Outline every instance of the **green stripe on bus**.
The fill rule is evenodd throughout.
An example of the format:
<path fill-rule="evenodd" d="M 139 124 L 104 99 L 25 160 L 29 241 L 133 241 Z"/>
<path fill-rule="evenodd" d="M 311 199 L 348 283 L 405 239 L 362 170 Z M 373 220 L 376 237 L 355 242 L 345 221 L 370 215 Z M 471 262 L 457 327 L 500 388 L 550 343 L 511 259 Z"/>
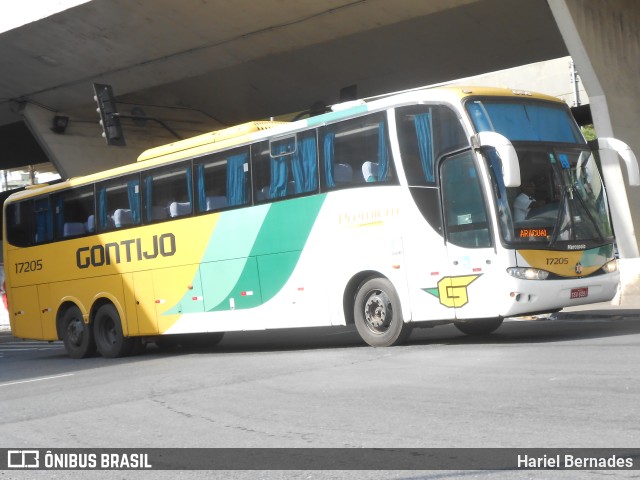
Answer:
<path fill-rule="evenodd" d="M 298 261 L 326 197 L 322 194 L 221 213 L 192 284 L 202 286 L 205 311 L 221 311 L 256 307 L 274 297 L 282 288 L 290 277 Z M 201 312 L 202 308 L 190 300 L 194 293 L 188 290 L 177 304 L 165 311 L 164 315 Z"/>
<path fill-rule="evenodd" d="M 297 263 L 326 197 L 326 195 L 317 195 L 271 204 L 249 256 L 257 260 L 258 279 L 256 279 L 256 262 L 247 261 L 240 277 L 225 299 L 213 308 L 207 308 L 207 311 L 216 311 L 229 310 L 233 302 L 235 309 L 251 308 L 267 302 L 279 292 L 290 277 Z M 255 285 L 260 291 L 251 290 Z M 251 296 L 246 294 L 252 292 Z"/>

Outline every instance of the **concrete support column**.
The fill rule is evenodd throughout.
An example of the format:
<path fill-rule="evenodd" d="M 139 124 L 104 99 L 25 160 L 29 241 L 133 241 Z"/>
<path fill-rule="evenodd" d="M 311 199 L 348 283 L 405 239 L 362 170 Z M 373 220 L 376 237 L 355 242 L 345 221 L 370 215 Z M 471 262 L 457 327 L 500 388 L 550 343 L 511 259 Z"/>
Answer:
<path fill-rule="evenodd" d="M 633 151 L 640 157 L 640 137 L 637 133 L 640 123 L 640 33 L 636 25 L 640 17 L 640 3 L 635 0 L 585 1 L 581 0 L 547 0 L 571 56 L 575 62 L 589 98 L 596 131 L 599 137 L 615 137 L 629 144 Z M 640 259 L 638 239 L 636 229 L 640 224 L 640 187 L 629 187 L 625 170 L 614 153 L 605 153 L 602 157 L 603 171 L 608 190 L 611 209 L 621 260 L 622 285 L 618 302 L 625 305 L 640 306 Z"/>

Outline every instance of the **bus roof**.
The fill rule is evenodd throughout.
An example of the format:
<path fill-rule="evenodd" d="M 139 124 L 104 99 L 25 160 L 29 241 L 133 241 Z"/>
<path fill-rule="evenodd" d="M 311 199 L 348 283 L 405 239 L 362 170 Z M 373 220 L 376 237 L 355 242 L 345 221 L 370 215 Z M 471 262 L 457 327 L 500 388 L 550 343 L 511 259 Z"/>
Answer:
<path fill-rule="evenodd" d="M 279 125 L 288 124 L 288 122 L 268 121 L 254 121 L 211 132 L 176 142 L 146 150 L 138 157 L 137 161 L 139 162 L 198 147 L 204 147 L 216 143 L 216 147 L 229 146 L 241 142 L 237 140 L 251 133 L 267 130 Z"/>
<path fill-rule="evenodd" d="M 526 97 L 535 99 L 544 100 L 560 103 L 564 103 L 563 100 L 553 96 L 527 90 L 490 87 L 466 86 L 449 86 L 447 87 L 439 87 L 438 90 L 445 90 L 450 91 L 457 95 L 461 98 L 481 96 L 502 97 L 506 97 L 519 98 Z"/>
<path fill-rule="evenodd" d="M 328 113 L 294 122 L 270 121 L 254 121 L 211 132 L 146 150 L 139 155 L 136 162 L 80 177 L 76 177 L 52 184 L 40 184 L 13 194 L 10 198 L 14 200 L 39 194 L 42 188 L 49 187 L 44 191 L 53 191 L 101 180 L 107 175 L 118 175 L 138 171 L 141 166 L 139 162 L 150 161 L 149 166 L 161 165 L 166 161 L 171 161 L 224 149 L 252 141 L 255 136 L 271 129 L 284 133 L 288 131 L 320 125 L 324 123 L 370 111 L 388 108 L 395 105 L 424 101 L 437 101 L 460 102 L 466 98 L 479 97 L 510 98 L 527 98 L 565 104 L 560 98 L 529 91 L 504 88 L 467 86 L 439 86 L 431 88 L 418 89 L 395 93 L 334 105 Z"/>
<path fill-rule="evenodd" d="M 339 110 L 345 112 L 336 116 L 330 113 L 317 116 L 308 124 L 313 124 L 338 117 L 349 116 L 356 111 L 367 111 L 368 107 L 375 109 L 378 98 L 382 107 L 387 102 L 406 97 L 412 99 L 418 96 L 451 96 L 461 100 L 467 97 L 483 96 L 502 97 L 525 97 L 558 102 L 563 102 L 556 97 L 528 91 L 489 87 L 453 86 L 439 87 L 414 90 L 398 94 L 391 94 L 358 101 L 335 105 L 332 107 L 334 111 Z M 210 151 L 213 144 L 215 144 L 215 150 L 240 144 L 250 140 L 247 136 L 251 134 L 271 129 L 279 126 L 292 125 L 292 122 L 270 121 L 254 121 L 197 136 L 144 151 L 137 159 L 138 162 L 176 154 L 190 150 L 190 154 L 195 155 Z M 346 108 L 341 108 L 342 104 Z M 353 109 L 347 108 L 353 106 Z"/>

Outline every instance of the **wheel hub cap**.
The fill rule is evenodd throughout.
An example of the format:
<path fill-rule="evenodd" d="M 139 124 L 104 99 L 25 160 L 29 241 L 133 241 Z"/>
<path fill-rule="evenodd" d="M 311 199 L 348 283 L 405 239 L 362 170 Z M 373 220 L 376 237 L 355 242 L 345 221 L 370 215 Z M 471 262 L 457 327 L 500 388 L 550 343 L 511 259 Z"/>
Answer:
<path fill-rule="evenodd" d="M 389 301 L 387 295 L 383 292 L 374 292 L 367 300 L 365 306 L 365 319 L 372 329 L 379 330 L 386 328 L 388 324 L 387 318 L 390 317 L 390 310 L 388 309 Z"/>

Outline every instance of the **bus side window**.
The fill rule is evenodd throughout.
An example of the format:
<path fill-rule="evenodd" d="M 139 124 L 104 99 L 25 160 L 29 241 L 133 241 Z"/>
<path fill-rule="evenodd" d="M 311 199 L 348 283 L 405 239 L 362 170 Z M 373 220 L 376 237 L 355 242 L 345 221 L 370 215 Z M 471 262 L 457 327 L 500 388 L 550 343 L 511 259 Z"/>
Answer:
<path fill-rule="evenodd" d="M 94 192 L 92 186 L 65 191 L 54 196 L 54 202 L 56 214 L 56 238 L 63 239 L 83 235 L 88 232 L 92 232 L 94 228 L 90 223 L 90 219 L 94 214 Z"/>
<path fill-rule="evenodd" d="M 318 192 L 318 167 L 316 129 L 260 143 L 253 147 L 253 174 L 254 198 L 257 203 L 309 193 Z"/>
<path fill-rule="evenodd" d="M 445 154 L 462 148 L 468 145 L 467 137 L 457 116 L 450 108 L 443 105 L 419 105 L 403 107 L 396 109 L 396 121 L 401 154 L 406 177 L 410 186 L 430 186 L 435 185 L 436 181 L 435 165 L 440 157 Z"/>
<path fill-rule="evenodd" d="M 143 173 L 142 181 L 143 189 L 143 215 L 145 223 L 151 223 L 173 217 L 178 217 L 192 214 L 193 197 L 192 188 L 191 165 L 189 161 L 167 167 L 157 168 Z"/>
<path fill-rule="evenodd" d="M 7 240 L 9 244 L 21 247 L 29 246 L 35 239 L 35 232 L 31 235 L 32 227 L 31 229 L 32 222 L 35 220 L 33 200 L 24 201 L 8 204 L 6 208 L 6 216 L 5 223 L 7 231 Z"/>
<path fill-rule="evenodd" d="M 322 174 L 324 187 L 328 189 L 345 188 L 378 182 L 397 183 L 391 159 L 385 113 L 377 113 L 333 125 L 329 125 L 321 130 Z"/>
<path fill-rule="evenodd" d="M 196 174 L 196 191 L 197 209 L 198 213 L 214 211 L 247 204 L 249 199 L 248 191 L 249 181 L 249 155 L 247 146 L 236 149 L 212 155 L 196 162 L 194 166 Z"/>
<path fill-rule="evenodd" d="M 118 178 L 97 184 L 96 189 L 97 211 L 97 226 L 99 232 L 108 231 L 118 228 L 133 225 L 140 225 L 141 221 L 140 182 L 138 174 Z"/>

